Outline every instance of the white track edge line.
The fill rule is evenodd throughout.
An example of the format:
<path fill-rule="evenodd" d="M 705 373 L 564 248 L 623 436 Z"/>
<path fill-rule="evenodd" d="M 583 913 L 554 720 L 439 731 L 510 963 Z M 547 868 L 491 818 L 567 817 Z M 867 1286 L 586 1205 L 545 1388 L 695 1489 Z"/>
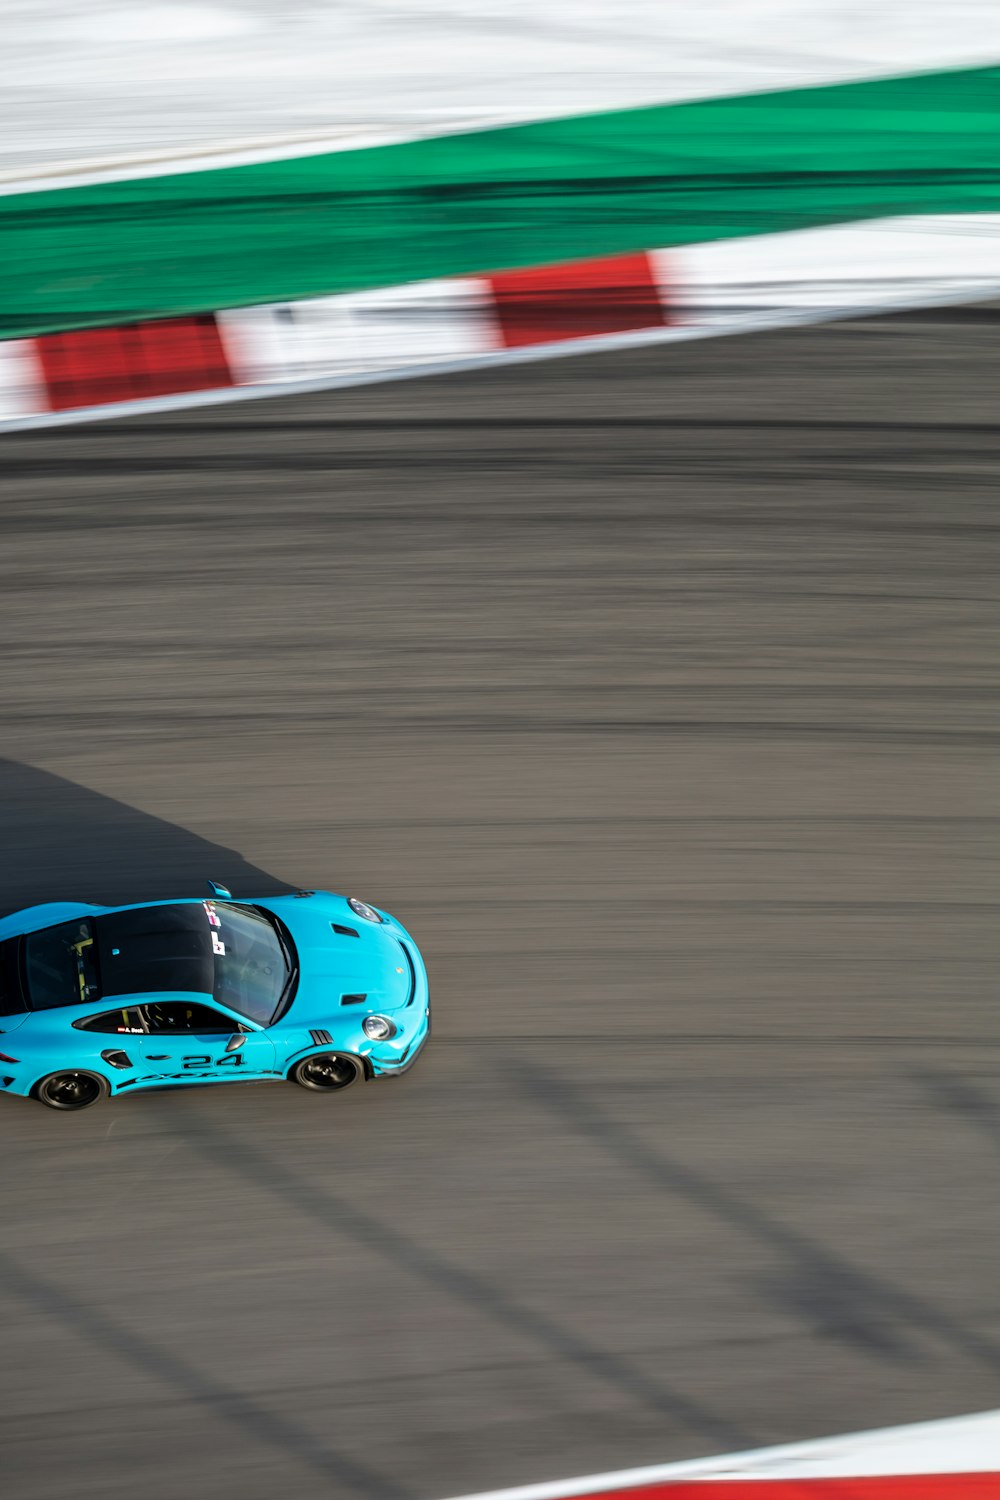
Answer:
<path fill-rule="evenodd" d="M 270 399 L 471 372 L 483 369 L 672 342 L 683 342 L 828 323 L 938 307 L 971 304 L 1000 296 L 1000 280 L 950 294 L 939 293 L 829 308 L 779 311 L 747 316 L 714 325 L 671 325 L 557 341 L 518 348 L 501 348 L 458 359 L 349 374 L 321 376 L 305 380 L 228 386 L 18 417 L 0 420 L 0 433 L 82 424 L 255 400 Z"/>
<path fill-rule="evenodd" d="M 1000 1413 L 993 1410 L 901 1426 L 880 1428 L 709 1457 L 589 1475 L 573 1480 L 552 1481 L 456 1497 L 456 1500 L 563 1500 L 568 1497 L 692 1478 L 725 1478 L 728 1471 L 773 1465 L 808 1457 L 821 1448 L 826 1456 L 842 1453 L 858 1442 L 918 1440 L 925 1436 L 933 1436 L 944 1428 L 960 1427 Z"/>

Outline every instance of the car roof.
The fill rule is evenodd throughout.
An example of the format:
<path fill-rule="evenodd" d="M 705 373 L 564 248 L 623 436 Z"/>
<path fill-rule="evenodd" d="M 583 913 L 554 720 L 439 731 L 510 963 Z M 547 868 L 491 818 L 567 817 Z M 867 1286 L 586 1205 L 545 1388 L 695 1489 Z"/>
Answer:
<path fill-rule="evenodd" d="M 212 994 L 214 979 L 213 929 L 207 920 L 201 903 L 181 902 L 107 912 L 94 919 L 100 963 L 102 995 L 104 999 L 140 994 Z"/>

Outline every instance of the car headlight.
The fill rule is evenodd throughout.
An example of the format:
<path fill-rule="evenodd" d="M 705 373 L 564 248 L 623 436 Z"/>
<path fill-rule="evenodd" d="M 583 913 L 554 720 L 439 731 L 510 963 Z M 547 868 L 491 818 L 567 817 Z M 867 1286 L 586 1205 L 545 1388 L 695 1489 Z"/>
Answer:
<path fill-rule="evenodd" d="M 369 921 L 376 923 L 380 923 L 384 920 L 377 911 L 366 903 L 351 896 L 348 900 L 348 904 L 355 914 Z"/>
<path fill-rule="evenodd" d="M 363 1031 L 368 1038 L 375 1041 L 382 1041 L 392 1038 L 396 1033 L 396 1028 L 392 1021 L 381 1015 L 373 1014 L 365 1017 L 362 1023 Z"/>

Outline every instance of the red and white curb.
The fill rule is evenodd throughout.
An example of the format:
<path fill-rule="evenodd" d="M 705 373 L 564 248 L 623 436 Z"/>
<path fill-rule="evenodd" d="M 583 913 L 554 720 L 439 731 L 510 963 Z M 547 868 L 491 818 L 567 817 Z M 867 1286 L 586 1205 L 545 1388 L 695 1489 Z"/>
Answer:
<path fill-rule="evenodd" d="M 578 1497 L 598 1496 L 620 1500 L 1000 1500 L 1000 1410 L 971 1416 L 834 1437 L 707 1459 L 620 1471 L 467 1496 L 461 1500 L 574 1500 Z"/>
<path fill-rule="evenodd" d="M 974 300 L 1000 293 L 1000 214 L 893 219 L 687 246 L 475 276 L 430 280 L 366 292 L 262 305 L 0 342 L 0 428 L 30 426 L 434 373 L 629 344 L 704 337 L 910 306 Z"/>

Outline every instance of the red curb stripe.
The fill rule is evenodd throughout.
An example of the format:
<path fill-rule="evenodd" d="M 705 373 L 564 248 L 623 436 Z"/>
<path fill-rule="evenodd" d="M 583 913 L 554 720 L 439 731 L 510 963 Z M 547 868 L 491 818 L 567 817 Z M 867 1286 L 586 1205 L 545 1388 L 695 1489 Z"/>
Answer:
<path fill-rule="evenodd" d="M 213 313 L 197 316 L 47 335 L 34 340 L 47 387 L 49 409 L 55 411 L 228 386 L 235 384 Z"/>
<path fill-rule="evenodd" d="M 602 1491 L 584 1496 L 567 1496 L 564 1500 L 1000 1500 L 1000 1472 L 989 1473 L 786 1479 L 696 1480 L 660 1483 L 633 1488 Z"/>
<path fill-rule="evenodd" d="M 504 347 L 516 347 L 660 326 L 669 322 L 647 253 L 640 253 L 496 273 L 489 277 Z"/>

